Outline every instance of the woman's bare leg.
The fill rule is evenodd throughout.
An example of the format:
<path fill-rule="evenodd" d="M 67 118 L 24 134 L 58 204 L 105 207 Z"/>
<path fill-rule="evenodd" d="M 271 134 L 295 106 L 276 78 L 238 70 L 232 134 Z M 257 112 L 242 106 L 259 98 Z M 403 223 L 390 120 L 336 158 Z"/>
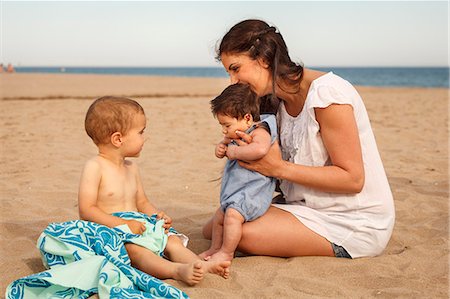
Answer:
<path fill-rule="evenodd" d="M 250 254 L 285 257 L 306 256 L 335 256 L 332 247 L 329 241 L 308 228 L 289 212 L 271 206 L 267 212 L 261 217 L 253 221 L 244 223 L 242 237 L 237 250 Z"/>
<path fill-rule="evenodd" d="M 310 230 L 294 216 L 290 213 L 272 206 L 271 206 L 267 212 L 262 216 L 254 221 L 244 223 L 243 228 L 242 237 L 237 250 L 246 253 L 256 255 L 262 255 L 286 257 L 305 256 L 334 256 L 330 242 L 323 237 Z M 211 239 L 212 229 L 212 218 L 203 226 L 203 236 L 207 239 Z"/>

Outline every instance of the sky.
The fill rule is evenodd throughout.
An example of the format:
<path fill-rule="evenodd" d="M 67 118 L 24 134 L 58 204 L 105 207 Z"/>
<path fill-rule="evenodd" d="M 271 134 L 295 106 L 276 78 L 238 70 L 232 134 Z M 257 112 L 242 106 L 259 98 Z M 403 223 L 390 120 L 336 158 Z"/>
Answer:
<path fill-rule="evenodd" d="M 256 18 L 264 20 L 278 28 L 287 43 L 291 59 L 309 66 L 448 66 L 449 60 L 449 5 L 447 1 L 290 1 L 286 2 L 264 1 L 229 1 L 225 2 L 213 1 L 167 1 L 163 2 L 153 1 L 49 1 L 0 1 L 0 63 L 21 66 L 119 66 L 141 67 L 164 66 L 220 66 L 215 59 L 215 48 L 219 40 L 235 23 L 248 18 Z"/>

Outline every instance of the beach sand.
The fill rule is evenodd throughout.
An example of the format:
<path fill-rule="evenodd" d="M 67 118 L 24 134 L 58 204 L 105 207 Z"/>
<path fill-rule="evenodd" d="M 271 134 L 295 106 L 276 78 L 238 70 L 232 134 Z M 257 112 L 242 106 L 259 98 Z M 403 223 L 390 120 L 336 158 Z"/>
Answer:
<path fill-rule="evenodd" d="M 208 248 L 210 242 L 202 237 L 201 228 L 218 206 L 219 182 L 224 161 L 214 157 L 214 145 L 221 137 L 219 125 L 210 112 L 208 102 L 228 84 L 228 79 L 184 78 L 55 74 L 0 74 L 1 164 L 1 183 L 0 237 L 1 241 L 0 294 L 4 294 L 7 285 L 18 278 L 45 270 L 35 244 L 39 235 L 49 223 L 72 220 L 78 218 L 77 203 L 78 180 L 85 161 L 96 153 L 96 149 L 84 131 L 84 115 L 94 98 L 105 95 L 124 95 L 138 100 L 144 108 L 148 117 L 147 142 L 140 157 L 136 160 L 140 167 L 147 196 L 154 204 L 172 217 L 174 227 L 190 237 L 189 248 L 198 253 Z M 366 105 L 395 200 L 396 222 L 392 238 L 382 256 L 352 260 L 321 257 L 278 258 L 257 256 L 238 257 L 232 262 L 231 278 L 227 280 L 209 274 L 198 286 L 190 287 L 173 280 L 166 281 L 183 290 L 192 298 L 444 298 L 448 298 L 449 243 L 448 232 L 448 89 L 358 87 Z"/>

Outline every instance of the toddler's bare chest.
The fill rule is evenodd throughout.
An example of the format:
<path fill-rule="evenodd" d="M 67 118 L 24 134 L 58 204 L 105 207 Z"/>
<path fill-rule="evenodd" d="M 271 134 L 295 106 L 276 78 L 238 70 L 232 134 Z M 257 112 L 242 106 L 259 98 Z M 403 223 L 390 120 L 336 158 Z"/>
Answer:
<path fill-rule="evenodd" d="M 129 171 L 125 172 L 117 172 L 107 173 L 103 175 L 100 184 L 99 192 L 99 196 L 104 200 L 115 202 L 134 202 L 136 198 L 137 188 L 137 184 L 136 175 Z"/>

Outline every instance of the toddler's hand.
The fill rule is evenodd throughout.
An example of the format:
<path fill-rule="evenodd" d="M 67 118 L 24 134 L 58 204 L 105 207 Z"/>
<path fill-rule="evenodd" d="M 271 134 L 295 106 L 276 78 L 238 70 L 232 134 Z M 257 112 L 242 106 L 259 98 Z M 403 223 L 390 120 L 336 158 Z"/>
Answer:
<path fill-rule="evenodd" d="M 226 155 L 227 147 L 224 143 L 220 142 L 222 143 L 217 144 L 215 151 L 215 153 L 216 157 L 221 159 L 222 158 Z"/>
<path fill-rule="evenodd" d="M 157 214 L 157 219 L 162 219 L 164 220 L 164 224 L 163 227 L 164 227 L 166 232 L 168 232 L 169 228 L 171 227 L 172 221 L 171 217 L 170 217 L 163 212 L 164 211 L 159 211 Z"/>
<path fill-rule="evenodd" d="M 142 222 L 134 220 L 127 220 L 126 223 L 134 235 L 135 234 L 139 234 L 141 235 L 146 229 L 145 224 Z"/>

